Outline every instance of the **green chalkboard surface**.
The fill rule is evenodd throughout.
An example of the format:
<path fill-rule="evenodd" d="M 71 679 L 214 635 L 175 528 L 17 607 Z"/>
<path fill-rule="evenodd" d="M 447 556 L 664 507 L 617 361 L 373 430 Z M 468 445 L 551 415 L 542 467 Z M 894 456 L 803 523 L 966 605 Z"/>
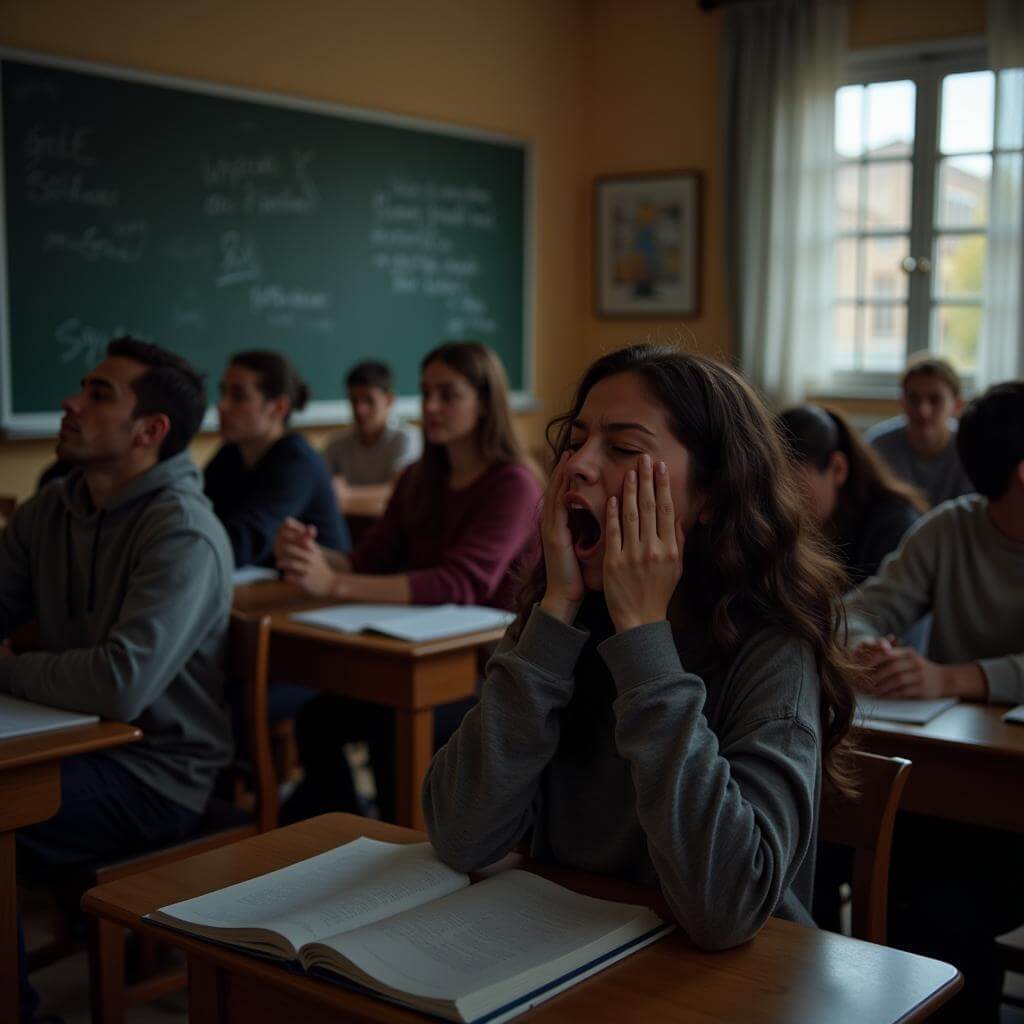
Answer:
<path fill-rule="evenodd" d="M 514 391 L 528 391 L 528 273 L 527 269 L 528 145 L 521 141 L 308 102 L 0 51 L 3 133 L 2 424 L 14 432 L 53 429 L 60 399 L 72 390 L 112 336 L 128 332 L 163 344 L 195 362 L 215 384 L 231 351 L 268 346 L 287 351 L 314 389 L 308 423 L 336 419 L 344 369 L 362 357 L 382 358 L 394 366 L 400 393 L 415 394 L 419 357 L 448 338 L 476 338 L 492 346 L 504 360 Z"/>

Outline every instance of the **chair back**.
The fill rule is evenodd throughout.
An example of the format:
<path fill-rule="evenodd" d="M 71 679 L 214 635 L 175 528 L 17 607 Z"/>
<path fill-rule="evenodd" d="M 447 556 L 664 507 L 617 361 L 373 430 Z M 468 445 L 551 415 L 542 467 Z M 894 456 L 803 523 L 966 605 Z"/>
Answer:
<path fill-rule="evenodd" d="M 241 699 L 246 763 L 245 768 L 254 798 L 253 814 L 259 831 L 264 832 L 276 827 L 278 810 L 275 775 L 273 768 L 268 722 L 267 681 L 270 635 L 270 619 L 268 615 L 250 616 L 232 609 L 228 638 L 226 663 L 228 684 L 239 688 Z M 236 745 L 241 749 L 243 737 L 236 737 Z"/>
<path fill-rule="evenodd" d="M 852 933 L 854 937 L 885 945 L 890 854 L 896 812 L 912 763 L 904 758 L 882 756 L 855 750 L 853 755 L 860 791 L 853 797 L 846 796 L 829 787 L 823 795 L 820 818 L 820 835 L 824 841 L 853 848 L 852 905 Z"/>

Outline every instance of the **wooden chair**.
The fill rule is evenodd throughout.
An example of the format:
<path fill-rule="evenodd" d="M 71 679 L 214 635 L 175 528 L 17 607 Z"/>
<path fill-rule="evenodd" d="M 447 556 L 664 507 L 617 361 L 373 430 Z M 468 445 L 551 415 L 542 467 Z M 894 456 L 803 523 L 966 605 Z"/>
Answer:
<path fill-rule="evenodd" d="M 227 655 L 228 686 L 241 686 L 245 737 L 245 762 L 232 765 L 232 773 L 245 772 L 253 796 L 251 812 L 242 811 L 235 803 L 213 796 L 193 837 L 179 844 L 116 861 L 90 865 L 80 873 L 76 872 L 75 888 L 82 890 L 224 846 L 276 827 L 277 799 L 267 723 L 267 673 L 270 631 L 269 616 L 250 617 L 235 611 L 231 613 Z M 172 969 L 150 975 L 130 985 L 125 982 L 125 931 L 112 923 L 91 919 L 86 923 L 93 1024 L 122 1024 L 127 1008 L 152 1000 L 186 985 L 185 970 Z M 54 930 L 57 941 L 29 955 L 30 970 L 47 965 L 78 947 L 67 939 L 69 929 L 58 924 Z M 140 944 L 142 967 L 152 966 L 156 960 L 154 945 Z"/>
<path fill-rule="evenodd" d="M 830 788 L 822 797 L 819 832 L 822 840 L 842 846 L 852 847 L 854 852 L 852 883 L 852 933 L 854 937 L 885 945 L 890 854 L 896 812 L 912 763 L 902 758 L 881 756 L 854 750 L 854 764 L 859 776 L 859 794 L 854 798 L 847 797 Z"/>
<path fill-rule="evenodd" d="M 1004 970 L 1024 975 L 1024 925 L 1014 930 L 998 937 L 996 941 L 996 947 Z M 1002 999 L 1005 1004 L 1024 1009 L 1024 999 L 1004 992 Z"/>

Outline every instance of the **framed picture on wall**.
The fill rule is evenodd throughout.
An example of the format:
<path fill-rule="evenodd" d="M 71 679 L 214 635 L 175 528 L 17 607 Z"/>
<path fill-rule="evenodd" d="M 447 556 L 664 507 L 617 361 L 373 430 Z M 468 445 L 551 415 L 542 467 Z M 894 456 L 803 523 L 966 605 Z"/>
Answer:
<path fill-rule="evenodd" d="M 623 316 L 644 318 L 661 317 L 686 318 L 700 314 L 701 175 L 694 171 L 670 171 L 600 177 L 594 182 L 594 298 L 596 315 L 611 317 Z"/>

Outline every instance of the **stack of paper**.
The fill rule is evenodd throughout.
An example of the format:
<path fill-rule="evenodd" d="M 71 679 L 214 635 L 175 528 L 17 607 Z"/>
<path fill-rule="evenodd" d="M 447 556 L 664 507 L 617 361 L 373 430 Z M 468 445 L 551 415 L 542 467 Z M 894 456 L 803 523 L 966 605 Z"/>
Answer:
<path fill-rule="evenodd" d="M 1024 704 L 1021 704 L 1007 712 L 1002 716 L 1003 722 L 1011 723 L 1024 724 Z"/>
<path fill-rule="evenodd" d="M 0 694 L 0 739 L 33 734 L 56 729 L 62 729 L 95 723 L 99 721 L 98 716 L 76 713 L 26 701 Z"/>

